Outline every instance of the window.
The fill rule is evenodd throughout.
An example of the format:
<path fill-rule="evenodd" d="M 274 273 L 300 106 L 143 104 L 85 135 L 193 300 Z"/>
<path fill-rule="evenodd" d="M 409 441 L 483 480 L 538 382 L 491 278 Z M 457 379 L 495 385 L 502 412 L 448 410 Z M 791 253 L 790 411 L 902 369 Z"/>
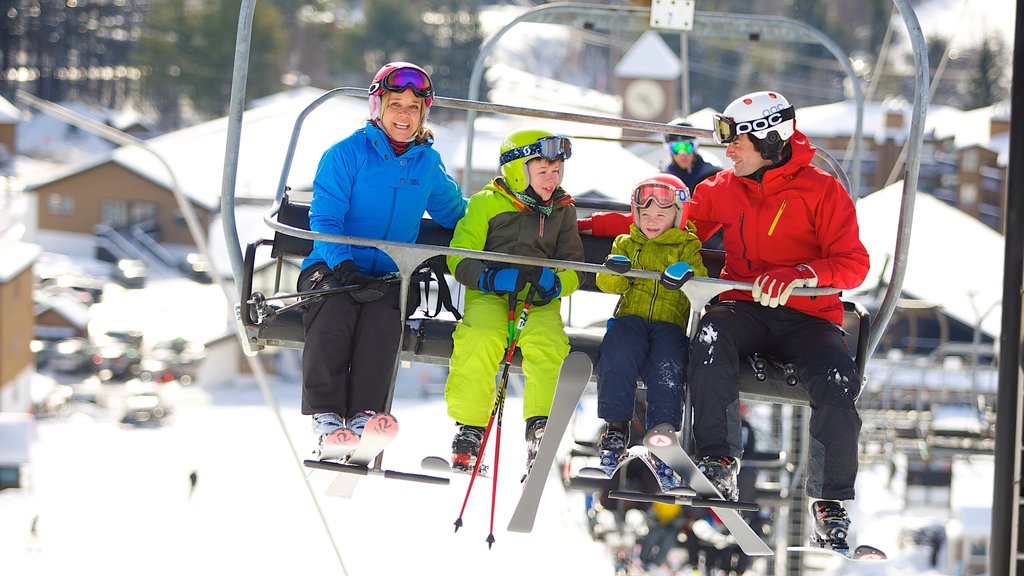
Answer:
<path fill-rule="evenodd" d="M 976 184 L 972 183 L 962 183 L 960 186 L 959 196 L 960 194 L 960 206 L 973 209 L 976 205 L 978 201 L 978 188 Z"/>
<path fill-rule="evenodd" d="M 115 228 L 121 228 L 134 224 L 148 222 L 156 219 L 158 208 L 156 203 L 119 200 L 107 200 L 102 203 L 101 210 L 101 222 Z"/>
<path fill-rule="evenodd" d="M 56 193 L 50 193 L 47 198 L 47 207 L 50 214 L 57 216 L 70 216 L 74 215 L 75 209 L 75 205 L 74 198 Z"/>
<path fill-rule="evenodd" d="M 128 222 L 128 203 L 123 200 L 107 200 L 102 203 L 101 208 L 101 223 L 105 224 L 113 228 L 117 228 L 124 227 Z"/>

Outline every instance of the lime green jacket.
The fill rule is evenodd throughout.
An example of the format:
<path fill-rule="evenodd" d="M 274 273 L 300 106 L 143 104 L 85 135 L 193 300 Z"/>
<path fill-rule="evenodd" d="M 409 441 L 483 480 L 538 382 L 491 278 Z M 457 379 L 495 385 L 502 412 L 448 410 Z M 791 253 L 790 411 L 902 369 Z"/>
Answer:
<path fill-rule="evenodd" d="M 482 250 L 515 255 L 580 262 L 584 261 L 584 249 L 578 230 L 574 199 L 559 187 L 552 196 L 553 211 L 547 216 L 528 207 L 505 190 L 503 181 L 499 177 L 469 198 L 465 215 L 456 225 L 450 247 Z M 479 277 L 488 266 L 488 262 L 459 256 L 447 256 L 447 264 L 457 281 L 472 289 L 477 289 Z M 579 277 L 574 270 L 555 268 L 561 284 L 561 296 L 567 296 L 579 287 Z M 510 264 L 497 262 L 496 266 L 510 266 Z"/>
<path fill-rule="evenodd" d="M 598 287 L 604 292 L 622 294 L 617 304 L 614 317 L 639 316 L 650 322 L 668 322 L 677 324 L 686 331 L 690 313 L 690 302 L 683 291 L 666 289 L 656 280 L 634 278 L 608 273 L 600 273 L 595 276 Z M 672 227 L 654 239 L 649 239 L 634 225 L 630 225 L 630 233 L 619 235 L 613 242 L 611 253 L 628 256 L 633 269 L 661 272 L 675 262 L 686 262 L 692 266 L 695 276 L 707 277 L 707 271 L 700 253 L 701 243 L 693 231 L 692 224 L 688 223 L 686 229 Z"/>

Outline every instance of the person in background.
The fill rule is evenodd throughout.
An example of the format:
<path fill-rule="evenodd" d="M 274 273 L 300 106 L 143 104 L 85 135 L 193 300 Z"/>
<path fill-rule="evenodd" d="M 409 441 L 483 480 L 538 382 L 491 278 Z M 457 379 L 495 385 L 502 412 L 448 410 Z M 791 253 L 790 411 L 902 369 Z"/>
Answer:
<path fill-rule="evenodd" d="M 694 420 L 693 433 L 700 469 L 727 499 L 738 499 L 737 478 L 742 454 L 739 388 L 740 364 L 756 351 L 796 365 L 799 381 L 808 387 L 811 408 L 809 464 L 805 487 L 813 520 L 812 540 L 818 545 L 844 549 L 851 522 L 842 501 L 853 499 L 858 466 L 858 442 L 861 423 L 855 404 L 862 385 L 841 328 L 844 312 L 839 295 L 795 296 L 792 290 L 803 287 L 831 287 L 845 290 L 859 286 L 869 270 L 869 256 L 860 238 L 856 212 L 849 194 L 834 176 L 811 165 L 816 150 L 796 127 L 794 107 L 777 91 L 760 91 L 737 98 L 714 120 L 715 139 L 727 145 L 726 153 L 734 165 L 697 185 L 690 214 L 703 240 L 720 228 L 724 230 L 725 262 L 720 278 L 752 284 L 752 290 L 730 290 L 722 293 L 703 315 L 691 343 L 687 380 L 693 395 Z"/>
<path fill-rule="evenodd" d="M 481 453 L 481 445 L 495 400 L 495 375 L 509 342 L 509 308 L 520 314 L 527 295 L 532 294 L 529 316 L 518 341 L 524 377 L 523 416 L 526 421 L 527 471 L 532 466 L 549 414 L 561 366 L 570 349 L 561 314 L 560 297 L 571 294 L 579 285 L 579 276 L 574 270 L 516 266 L 448 255 L 447 263 L 456 280 L 467 287 L 462 321 L 453 333 L 453 349 L 445 391 L 448 413 L 458 427 L 452 443 L 452 469 L 459 472 L 472 472 Z M 583 245 L 577 229 L 574 199 L 561 187 L 565 161 L 571 157 L 570 139 L 543 130 L 529 129 L 512 132 L 501 143 L 499 159 L 501 174 L 470 198 L 465 218 L 456 227 L 450 246 L 532 257 L 583 262 Z"/>
<path fill-rule="evenodd" d="M 664 171 L 677 177 L 684 182 L 690 191 L 694 191 L 699 183 L 719 172 L 721 168 L 706 161 L 699 151 L 699 142 L 695 137 L 664 133 L 664 140 L 669 152 L 669 161 Z M 723 250 L 722 234 L 721 230 L 702 243 L 704 248 Z M 682 127 L 692 127 L 692 124 L 682 118 L 673 119 L 669 124 Z"/>
<path fill-rule="evenodd" d="M 433 143 L 433 134 L 425 125 L 435 91 L 428 74 L 419 66 L 406 62 L 393 62 L 381 67 L 368 88 L 370 117 L 364 126 L 328 149 L 321 158 L 315 177 L 309 214 L 310 230 L 320 233 L 412 243 L 418 239 L 420 223 L 425 211 L 442 226 L 453 229 L 465 212 L 466 202 L 456 181 L 449 176 Z M 351 287 L 349 291 L 308 298 L 303 313 L 305 341 L 302 359 L 302 414 L 311 415 L 320 458 L 342 458 L 351 450 L 370 417 L 385 409 L 390 386 L 401 333 L 400 298 L 413 298 L 406 310 L 411 312 L 417 305 L 415 292 L 403 296 L 397 283 L 385 283 L 381 278 L 399 271 L 396 263 L 384 252 L 375 248 L 315 240 L 310 254 L 303 262 L 297 285 L 300 292 Z"/>

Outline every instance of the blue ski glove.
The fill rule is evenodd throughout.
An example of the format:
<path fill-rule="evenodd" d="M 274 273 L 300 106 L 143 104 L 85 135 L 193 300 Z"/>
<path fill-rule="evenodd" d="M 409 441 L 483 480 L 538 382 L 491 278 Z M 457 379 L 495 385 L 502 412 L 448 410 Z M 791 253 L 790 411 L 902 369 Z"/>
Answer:
<path fill-rule="evenodd" d="M 521 291 L 524 287 L 528 279 L 516 269 L 512 268 L 489 268 L 483 271 L 478 280 L 478 288 L 482 291 L 501 295 L 508 294 L 515 294 Z"/>
<path fill-rule="evenodd" d="M 551 268 L 543 267 L 534 273 L 535 277 L 531 279 L 536 289 L 533 304 L 540 306 L 549 303 L 560 295 L 561 291 L 561 283 L 559 277 Z"/>
<path fill-rule="evenodd" d="M 668 266 L 662 274 L 659 281 L 662 286 L 671 290 L 678 290 L 689 280 L 695 275 L 691 265 L 684 262 L 678 262 Z"/>
<path fill-rule="evenodd" d="M 616 273 L 623 274 L 631 270 L 631 263 L 628 257 L 624 255 L 614 254 L 609 254 L 604 261 L 604 266 Z"/>

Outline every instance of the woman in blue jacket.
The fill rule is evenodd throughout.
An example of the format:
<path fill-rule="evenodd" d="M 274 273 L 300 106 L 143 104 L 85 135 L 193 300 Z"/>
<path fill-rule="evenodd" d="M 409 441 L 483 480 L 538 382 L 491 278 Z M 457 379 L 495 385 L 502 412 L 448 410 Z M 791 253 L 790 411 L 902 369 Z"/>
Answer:
<path fill-rule="evenodd" d="M 328 149 L 318 165 L 309 215 L 310 227 L 314 232 L 415 243 L 424 211 L 440 224 L 453 229 L 466 210 L 459 185 L 447 173 L 438 152 L 433 147 L 433 133 L 424 125 L 435 92 L 426 71 L 408 62 L 392 62 L 379 69 L 368 90 L 370 117 L 365 126 Z M 394 282 L 381 291 L 380 277 L 399 270 L 393 260 L 384 252 L 375 248 L 316 240 L 311 254 L 304 260 L 298 282 L 299 291 L 322 290 L 344 286 L 372 284 L 377 289 L 360 289 L 310 300 L 304 311 L 305 342 L 302 361 L 303 383 L 301 413 L 312 416 L 321 458 L 342 458 L 372 415 L 384 409 L 392 378 L 391 369 L 398 350 L 403 321 L 400 317 L 400 288 Z"/>

